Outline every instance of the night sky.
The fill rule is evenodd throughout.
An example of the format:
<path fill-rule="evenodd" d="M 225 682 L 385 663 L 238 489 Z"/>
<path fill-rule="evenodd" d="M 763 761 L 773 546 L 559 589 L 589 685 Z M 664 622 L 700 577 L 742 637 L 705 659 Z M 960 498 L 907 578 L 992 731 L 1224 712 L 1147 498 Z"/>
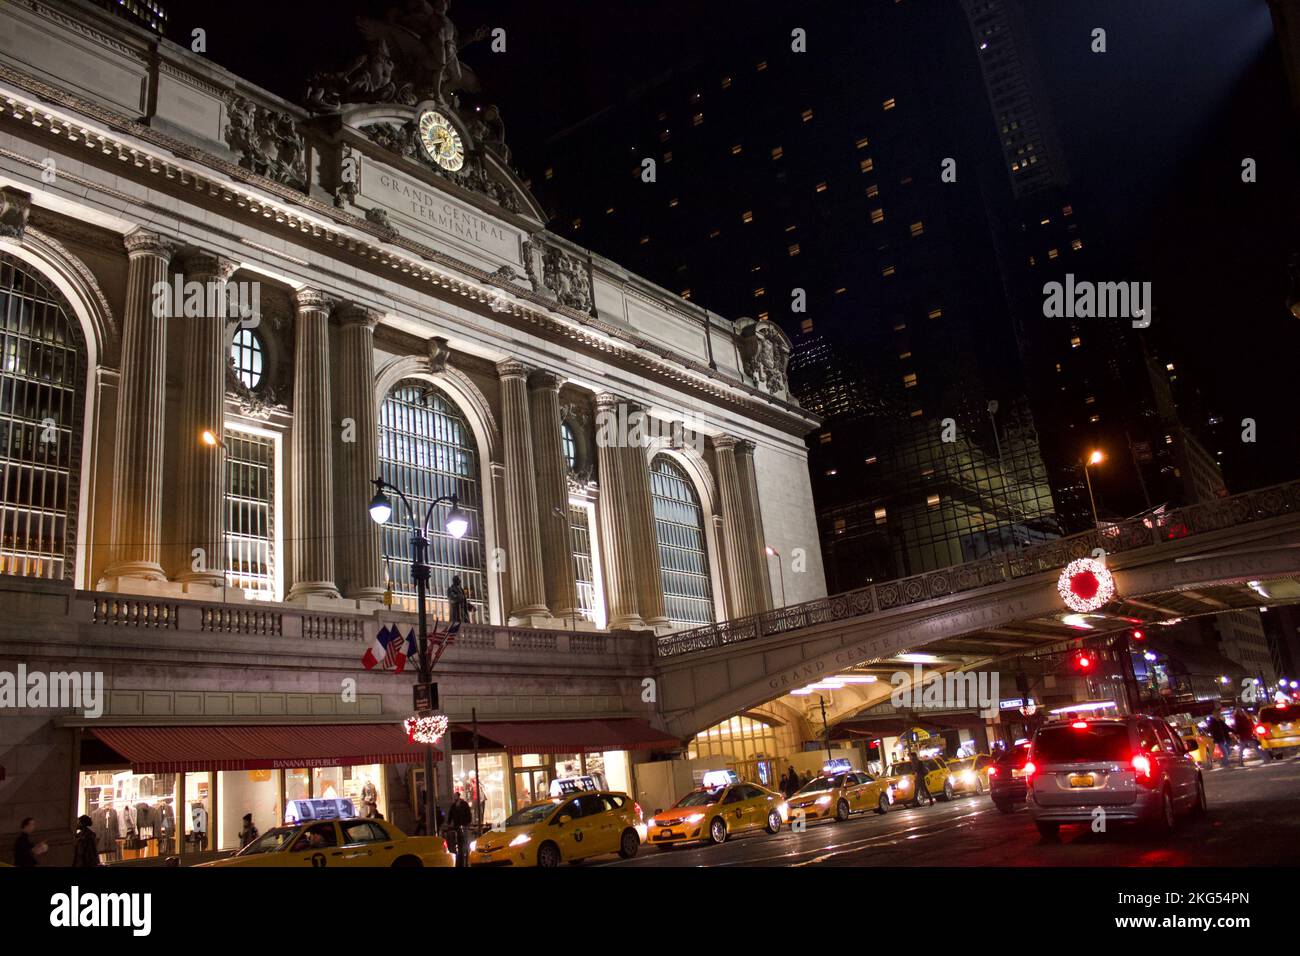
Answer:
<path fill-rule="evenodd" d="M 1138 276 L 1154 281 L 1161 354 L 1176 358 L 1183 375 L 1203 391 L 1206 407 L 1222 416 L 1234 438 L 1244 416 L 1259 421 L 1259 445 L 1226 444 L 1225 468 L 1233 491 L 1300 476 L 1294 384 L 1300 347 L 1300 322 L 1285 311 L 1288 256 L 1297 247 L 1296 130 L 1264 0 L 1031 0 L 1024 4 L 1069 170 L 1098 205 L 1105 240 Z M 617 103 L 628 88 L 647 81 L 676 62 L 717 56 L 721 46 L 764 48 L 800 24 L 800 5 L 768 0 L 704 4 L 694 0 L 576 0 L 542 4 L 536 0 L 456 1 L 450 13 L 463 35 L 482 25 L 507 29 L 508 53 L 492 54 L 483 43 L 465 52 L 491 100 L 500 103 L 515 161 L 527 176 L 549 162 L 549 138 L 590 114 Z M 209 58 L 289 99 L 300 102 L 304 78 L 314 71 L 340 69 L 361 49 L 351 21 L 356 12 L 382 13 L 387 3 L 325 4 L 303 0 L 167 0 L 172 38 L 187 45 L 191 27 L 206 28 Z M 811 4 L 861 18 L 894 0 L 836 0 Z M 1088 35 L 1097 25 L 1107 29 L 1109 53 L 1091 54 Z M 1259 161 L 1259 183 L 1242 184 L 1239 173 L 1244 156 Z M 962 16 L 955 0 L 907 0 L 951 7 L 954 17 Z M 812 35 L 809 53 L 837 38 Z"/>

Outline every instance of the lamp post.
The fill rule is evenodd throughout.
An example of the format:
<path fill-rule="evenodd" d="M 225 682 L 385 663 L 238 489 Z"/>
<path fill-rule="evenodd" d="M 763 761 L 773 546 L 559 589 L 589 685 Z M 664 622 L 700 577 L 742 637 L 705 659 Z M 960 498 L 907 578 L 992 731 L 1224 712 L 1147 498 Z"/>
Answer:
<path fill-rule="evenodd" d="M 780 582 L 782 598 L 782 607 L 787 606 L 786 594 L 784 584 L 784 578 L 783 561 L 780 552 L 776 549 L 769 545 L 765 547 L 765 553 L 770 557 L 775 555 L 778 559 L 778 567 L 780 574 Z"/>
<path fill-rule="evenodd" d="M 1099 450 L 1093 450 L 1084 462 L 1085 479 L 1089 496 L 1090 504 L 1094 523 L 1094 527 L 1098 527 L 1098 520 L 1092 486 L 1091 486 L 1089 466 L 1102 463 L 1105 459 L 1105 455 Z"/>
<path fill-rule="evenodd" d="M 406 506 L 411 536 L 412 549 L 411 570 L 417 593 L 418 637 L 418 683 L 426 686 L 431 683 L 431 669 L 428 645 L 426 606 L 426 593 L 431 570 L 427 562 L 428 548 L 428 530 L 435 508 L 441 503 L 450 503 L 450 508 L 443 524 L 444 530 L 456 539 L 462 538 L 468 528 L 468 516 L 459 508 L 457 495 L 442 495 L 429 503 L 422 522 L 417 523 L 414 509 L 401 489 L 379 477 L 371 481 L 377 490 L 369 506 L 370 515 L 377 524 L 384 525 L 393 512 L 392 502 L 384 491 L 393 491 Z M 433 785 L 434 763 L 434 742 L 428 742 L 425 757 L 425 784 L 426 796 L 425 815 L 426 835 L 436 836 L 436 811 Z"/>

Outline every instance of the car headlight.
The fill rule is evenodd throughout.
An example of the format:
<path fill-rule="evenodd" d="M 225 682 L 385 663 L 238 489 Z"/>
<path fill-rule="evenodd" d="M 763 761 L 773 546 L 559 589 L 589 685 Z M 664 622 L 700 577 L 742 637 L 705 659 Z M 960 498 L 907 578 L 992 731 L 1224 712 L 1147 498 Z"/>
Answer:
<path fill-rule="evenodd" d="M 685 822 L 689 824 L 696 824 L 704 819 L 704 813 L 695 813 L 685 818 Z"/>
<path fill-rule="evenodd" d="M 509 847 L 515 847 L 520 846 L 525 844 L 531 840 L 531 834 L 525 833 L 517 836 L 510 842 Z"/>
<path fill-rule="evenodd" d="M 975 783 L 975 774 L 971 771 L 965 771 L 962 777 L 963 782 L 969 785 Z"/>
<path fill-rule="evenodd" d="M 950 774 L 947 779 L 947 783 L 955 785 L 956 784 L 956 780 L 954 776 Z"/>
<path fill-rule="evenodd" d="M 789 816 L 789 803 L 783 802 L 777 808 L 782 820 L 788 822 Z"/>
<path fill-rule="evenodd" d="M 476 851 L 477 845 L 477 840 L 473 840 L 469 845 L 469 850 L 471 853 Z"/>
<path fill-rule="evenodd" d="M 647 827 L 653 827 L 659 825 L 657 821 L 653 816 L 644 822 Z"/>
<path fill-rule="evenodd" d="M 826 805 L 830 803 L 833 797 L 829 794 L 826 794 L 819 797 L 815 802 L 819 805 Z"/>

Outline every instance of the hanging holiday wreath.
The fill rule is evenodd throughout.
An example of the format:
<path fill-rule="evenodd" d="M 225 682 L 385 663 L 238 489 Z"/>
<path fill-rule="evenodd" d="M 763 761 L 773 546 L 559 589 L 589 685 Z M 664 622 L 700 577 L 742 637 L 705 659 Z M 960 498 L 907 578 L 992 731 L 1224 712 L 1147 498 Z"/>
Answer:
<path fill-rule="evenodd" d="M 1082 613 L 1096 611 L 1111 601 L 1116 594 L 1113 577 L 1103 563 L 1093 557 L 1078 558 L 1066 566 L 1058 579 L 1058 591 L 1065 604 L 1073 611 Z"/>

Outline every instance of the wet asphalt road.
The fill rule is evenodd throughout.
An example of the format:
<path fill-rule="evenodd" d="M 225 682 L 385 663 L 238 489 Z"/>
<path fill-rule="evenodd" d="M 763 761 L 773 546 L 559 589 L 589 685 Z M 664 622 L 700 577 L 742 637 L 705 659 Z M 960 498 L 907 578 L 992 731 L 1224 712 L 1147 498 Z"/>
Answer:
<path fill-rule="evenodd" d="M 800 835 L 785 827 L 779 835 L 758 834 L 733 839 L 721 846 L 675 848 L 666 851 L 644 846 L 635 859 L 586 864 L 629 867 L 882 866 L 1220 866 L 1293 865 L 1300 859 L 1300 757 L 1205 772 L 1208 812 L 1205 821 L 1182 820 L 1170 839 L 1153 838 L 1132 828 L 1119 827 L 1104 835 L 1079 827 L 1064 828 L 1059 842 L 1042 841 L 1022 804 L 1014 814 L 1000 814 L 986 795 L 963 797 L 917 809 L 894 809 L 882 817 L 873 813 L 852 817 L 849 821 L 812 824 Z"/>

